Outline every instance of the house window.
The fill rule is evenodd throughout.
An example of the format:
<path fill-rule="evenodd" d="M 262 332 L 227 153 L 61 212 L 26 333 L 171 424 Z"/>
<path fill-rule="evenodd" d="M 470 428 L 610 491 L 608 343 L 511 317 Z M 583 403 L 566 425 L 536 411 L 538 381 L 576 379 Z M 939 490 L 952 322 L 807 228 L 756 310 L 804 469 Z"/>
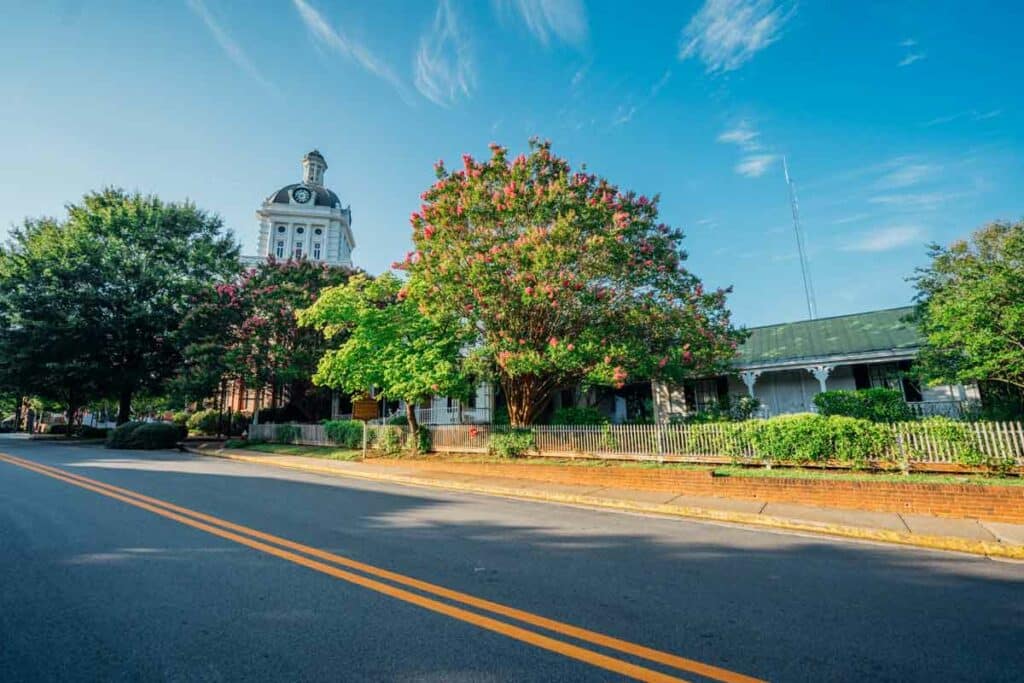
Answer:
<path fill-rule="evenodd" d="M 314 234 L 318 236 L 322 235 L 323 231 L 321 228 L 318 227 L 314 229 Z"/>
<path fill-rule="evenodd" d="M 285 245 L 284 241 L 278 241 L 276 245 L 276 258 L 283 258 L 284 256 Z"/>
<path fill-rule="evenodd" d="M 318 242 L 313 244 L 312 251 L 313 249 L 313 258 L 319 260 L 321 257 L 321 244 Z"/>
<path fill-rule="evenodd" d="M 278 227 L 277 225 L 277 232 L 280 233 L 284 233 L 286 229 L 287 228 L 283 225 L 279 225 Z"/>
<path fill-rule="evenodd" d="M 302 226 L 298 226 L 295 231 L 298 235 L 304 234 L 304 227 Z"/>
<path fill-rule="evenodd" d="M 295 243 L 294 250 L 294 259 L 301 259 L 303 251 L 302 243 Z"/>

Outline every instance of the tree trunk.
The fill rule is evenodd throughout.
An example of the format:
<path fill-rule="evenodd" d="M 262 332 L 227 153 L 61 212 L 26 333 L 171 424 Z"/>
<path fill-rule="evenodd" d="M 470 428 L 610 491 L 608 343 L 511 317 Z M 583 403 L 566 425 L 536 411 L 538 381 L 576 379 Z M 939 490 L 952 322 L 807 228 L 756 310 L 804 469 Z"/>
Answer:
<path fill-rule="evenodd" d="M 410 437 L 412 441 L 414 453 L 418 453 L 419 440 L 418 433 L 420 428 L 416 416 L 416 407 L 414 403 L 406 400 L 406 412 L 407 420 L 410 431 Z"/>
<path fill-rule="evenodd" d="M 72 435 L 72 428 L 74 423 L 74 419 L 76 411 L 76 407 L 73 401 L 69 401 L 66 407 L 66 425 L 65 438 L 70 439 Z"/>
<path fill-rule="evenodd" d="M 551 390 L 547 382 L 533 376 L 526 376 L 515 378 L 502 378 L 501 382 L 507 405 L 510 421 L 512 427 L 529 427 L 540 417 L 550 400 Z"/>
<path fill-rule="evenodd" d="M 19 397 L 15 413 L 15 418 L 14 431 L 19 433 L 22 429 L 24 401 L 25 402 L 24 397 Z"/>
<path fill-rule="evenodd" d="M 119 408 L 116 423 L 118 425 L 124 424 L 130 420 L 131 416 L 131 404 L 133 392 L 129 388 L 121 391 L 119 398 Z"/>

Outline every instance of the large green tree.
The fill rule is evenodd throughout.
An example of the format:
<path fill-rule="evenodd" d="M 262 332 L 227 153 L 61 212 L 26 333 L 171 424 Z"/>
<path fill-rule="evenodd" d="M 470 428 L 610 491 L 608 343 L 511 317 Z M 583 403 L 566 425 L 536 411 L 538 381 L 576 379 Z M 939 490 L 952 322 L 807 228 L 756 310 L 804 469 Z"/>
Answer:
<path fill-rule="evenodd" d="M 198 400 L 214 395 L 222 381 L 238 379 L 249 388 L 271 387 L 275 394 L 286 395 L 291 409 L 305 420 L 315 419 L 324 398 L 315 389 L 310 379 L 329 343 L 318 329 L 298 326 L 296 312 L 311 305 L 324 289 L 345 284 L 354 273 L 350 268 L 312 262 L 305 259 L 281 261 L 271 259 L 245 271 L 235 281 L 209 286 L 197 299 L 184 323 L 190 339 L 175 387 L 186 398 Z"/>
<path fill-rule="evenodd" d="M 68 205 L 66 220 L 30 221 L 14 232 L 10 243 L 0 254 L 0 347 L 14 354 L 0 372 L 24 386 L 26 393 L 50 396 L 79 406 L 90 399 L 109 396 L 119 401 L 118 423 L 130 419 L 132 397 L 141 391 L 156 393 L 163 390 L 165 381 L 176 372 L 185 340 L 180 325 L 195 296 L 213 281 L 230 279 L 239 271 L 238 248 L 230 233 L 223 233 L 221 220 L 189 203 L 166 203 L 155 197 L 108 189 L 86 195 L 80 203 Z"/>
<path fill-rule="evenodd" d="M 347 285 L 327 289 L 311 307 L 299 313 L 299 323 L 323 332 L 330 339 L 344 335 L 344 341 L 336 348 L 327 350 L 320 361 L 313 379 L 315 383 L 364 396 L 373 388 L 386 398 L 405 401 L 410 429 L 415 434 L 419 431 L 414 406 L 437 394 L 465 399 L 471 390 L 471 382 L 464 370 L 458 326 L 448 325 L 423 315 L 416 304 L 406 298 L 400 281 L 389 273 L 373 279 L 361 275 L 353 278 Z"/>
<path fill-rule="evenodd" d="M 415 247 L 397 267 L 408 271 L 407 295 L 424 313 L 437 320 L 459 320 L 472 335 L 473 359 L 497 373 L 513 425 L 529 425 L 540 416 L 555 389 L 580 383 L 621 387 L 624 383 L 658 378 L 674 382 L 688 376 L 716 372 L 732 357 L 740 335 L 733 329 L 725 302 L 727 290 L 706 291 L 698 277 L 684 267 L 683 233 L 658 221 L 658 200 L 625 191 L 584 169 L 574 172 L 567 161 L 552 154 L 549 143 L 531 141 L 529 153 L 509 160 L 506 149 L 492 144 L 490 159 L 479 161 L 465 154 L 462 168 L 450 172 L 440 161 L 436 168 L 437 182 L 423 193 L 424 206 L 411 217 Z"/>
<path fill-rule="evenodd" d="M 995 222 L 973 233 L 969 239 L 955 242 L 947 247 L 935 244 L 930 249 L 931 264 L 919 270 L 913 280 L 917 289 L 918 320 L 927 341 L 917 366 L 925 379 L 935 382 L 953 383 L 977 381 L 1001 384 L 1017 397 L 1024 393 L 1024 220 L 1015 223 Z"/>

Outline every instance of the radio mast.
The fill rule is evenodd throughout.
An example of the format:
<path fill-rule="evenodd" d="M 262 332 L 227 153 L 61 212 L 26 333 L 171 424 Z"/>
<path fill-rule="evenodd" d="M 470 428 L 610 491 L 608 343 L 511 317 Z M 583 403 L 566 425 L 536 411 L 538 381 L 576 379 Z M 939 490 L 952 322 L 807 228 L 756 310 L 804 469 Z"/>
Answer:
<path fill-rule="evenodd" d="M 806 251 L 805 238 L 799 215 L 799 208 L 795 185 L 788 171 L 788 164 L 785 156 L 783 156 L 783 163 L 785 179 L 788 189 L 794 228 L 797 244 L 809 319 L 814 320 L 817 316 L 815 296 Z"/>

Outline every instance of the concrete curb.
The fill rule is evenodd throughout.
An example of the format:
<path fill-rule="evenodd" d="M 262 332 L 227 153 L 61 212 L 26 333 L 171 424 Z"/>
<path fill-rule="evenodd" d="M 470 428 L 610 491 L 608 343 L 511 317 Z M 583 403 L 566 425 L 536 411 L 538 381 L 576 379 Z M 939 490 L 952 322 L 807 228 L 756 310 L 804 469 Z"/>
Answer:
<path fill-rule="evenodd" d="M 186 448 L 188 452 L 198 455 L 259 464 L 305 472 L 426 488 L 433 488 L 543 502 L 548 502 L 728 523 L 917 547 L 1024 561 L 1024 546 L 943 536 L 934 536 L 824 523 L 747 513 L 602 498 L 591 496 L 472 484 L 440 479 L 425 479 L 397 475 L 342 471 L 313 464 L 293 465 L 268 460 L 266 456 L 249 456 L 226 452 Z"/>

